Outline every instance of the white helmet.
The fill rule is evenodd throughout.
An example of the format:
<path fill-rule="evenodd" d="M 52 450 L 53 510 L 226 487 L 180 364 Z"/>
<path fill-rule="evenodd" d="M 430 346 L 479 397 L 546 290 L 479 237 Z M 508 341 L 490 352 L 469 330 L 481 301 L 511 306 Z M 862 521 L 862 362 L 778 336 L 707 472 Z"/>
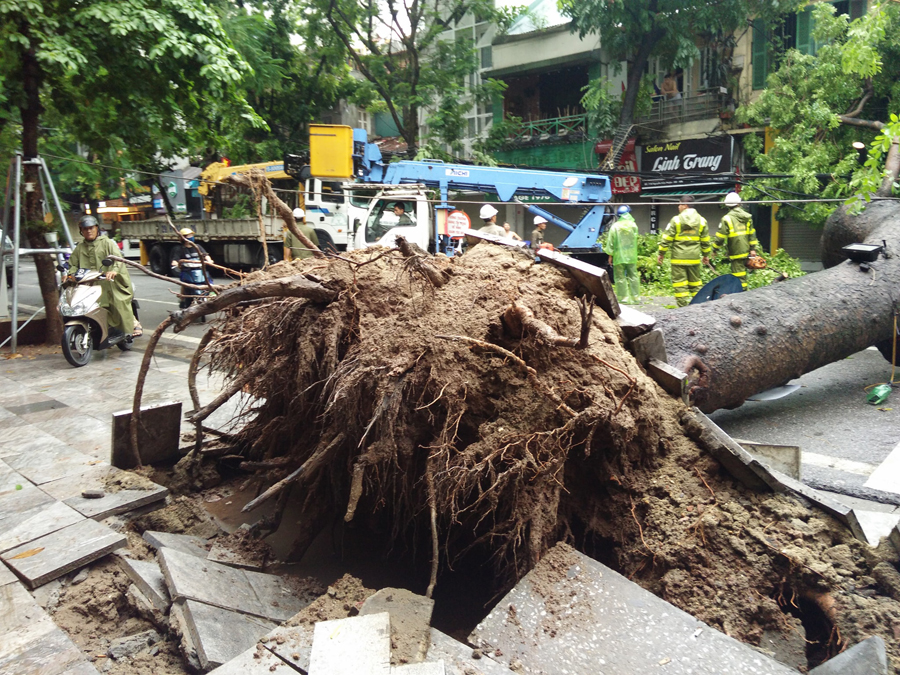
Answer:
<path fill-rule="evenodd" d="M 293 210 L 293 216 L 296 221 L 305 217 L 305 211 L 301 208 L 298 207 Z"/>
<path fill-rule="evenodd" d="M 479 213 L 479 217 L 483 220 L 489 220 L 494 216 L 498 214 L 498 210 L 489 204 L 484 204 L 481 208 Z"/>
<path fill-rule="evenodd" d="M 536 225 L 543 224 L 548 222 L 547 219 L 541 216 L 535 216 L 534 221 L 533 221 L 535 226 Z"/>
<path fill-rule="evenodd" d="M 724 200 L 727 207 L 732 207 L 738 206 L 743 202 L 737 192 L 732 191 L 727 194 Z"/>

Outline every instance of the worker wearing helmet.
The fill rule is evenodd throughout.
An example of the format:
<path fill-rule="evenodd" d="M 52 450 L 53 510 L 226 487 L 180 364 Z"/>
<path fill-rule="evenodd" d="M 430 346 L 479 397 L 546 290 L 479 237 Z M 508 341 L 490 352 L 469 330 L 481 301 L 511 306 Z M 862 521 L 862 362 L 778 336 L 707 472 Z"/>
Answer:
<path fill-rule="evenodd" d="M 707 221 L 693 208 L 693 198 L 687 194 L 681 198 L 678 208 L 680 213 L 671 219 L 660 239 L 658 259 L 658 264 L 662 264 L 665 253 L 671 249 L 671 275 L 675 298 L 679 307 L 688 305 L 701 286 L 701 277 L 700 272 L 701 264 L 708 264 L 708 258 L 711 248 Z"/>
<path fill-rule="evenodd" d="M 535 216 L 533 220 L 535 227 L 531 234 L 531 242 L 530 244 L 532 249 L 536 250 L 540 249 L 544 241 L 544 230 L 546 229 L 547 219 L 541 216 Z"/>
<path fill-rule="evenodd" d="M 284 260 L 289 261 L 296 259 L 303 259 L 313 257 L 314 252 L 298 239 L 289 229 L 285 229 L 284 238 Z M 319 247 L 319 240 L 314 229 L 305 223 L 305 211 L 300 207 L 293 209 L 293 215 L 296 226 L 300 231 L 304 235 L 317 247 Z"/>
<path fill-rule="evenodd" d="M 101 291 L 100 305 L 108 311 L 108 324 L 111 335 L 128 334 L 138 337 L 143 333 L 140 324 L 136 321 L 132 307 L 133 293 L 131 280 L 125 263 L 117 261 L 109 266 L 103 266 L 101 261 L 110 256 L 122 256 L 116 243 L 100 232 L 99 224 L 96 218 L 86 214 L 79 221 L 78 228 L 84 240 L 75 246 L 69 260 L 70 270 L 85 269 L 99 271 L 105 274 L 107 281 L 101 284 Z"/>
<path fill-rule="evenodd" d="M 484 221 L 484 225 L 478 230 L 480 232 L 506 238 L 506 232 L 504 228 L 497 224 L 497 218 L 498 210 L 490 204 L 484 204 L 481 208 L 479 214 L 480 218 Z"/>
<path fill-rule="evenodd" d="M 638 227 L 631 213 L 630 207 L 626 205 L 620 205 L 617 210 L 618 218 L 608 232 L 605 249 L 609 256 L 609 262 L 613 265 L 615 285 L 615 292 L 620 302 L 627 304 L 638 304 L 640 300 L 640 282 L 637 270 Z"/>
<path fill-rule="evenodd" d="M 200 244 L 195 242 L 195 233 L 190 227 L 185 227 L 178 231 L 184 242 L 172 250 L 171 263 L 172 270 L 178 272 L 180 281 L 187 284 L 202 286 L 212 281 L 208 276 L 204 276 L 203 263 L 213 263 L 212 259 Z M 204 295 L 204 291 L 193 288 L 182 287 L 182 297 L 178 305 L 182 310 L 191 306 L 196 297 Z M 205 317 L 201 317 L 201 322 L 205 322 Z"/>
<path fill-rule="evenodd" d="M 747 290 L 747 260 L 751 257 L 756 257 L 756 250 L 759 246 L 751 216 L 741 205 L 742 201 L 739 195 L 735 192 L 729 192 L 725 198 L 725 205 L 729 208 L 729 212 L 721 219 L 713 246 L 716 253 L 724 246 L 731 264 L 731 273 L 740 279 L 744 290 Z"/>

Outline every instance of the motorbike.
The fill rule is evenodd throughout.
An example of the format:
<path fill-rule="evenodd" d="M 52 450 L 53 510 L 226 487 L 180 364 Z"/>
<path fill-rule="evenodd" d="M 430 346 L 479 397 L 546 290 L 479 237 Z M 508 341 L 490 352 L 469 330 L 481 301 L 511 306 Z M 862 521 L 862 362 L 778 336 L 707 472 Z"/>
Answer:
<path fill-rule="evenodd" d="M 80 367 L 88 364 L 94 349 L 103 350 L 115 346 L 124 351 L 129 351 L 132 347 L 133 337 L 116 330 L 110 330 L 108 324 L 108 311 L 99 305 L 102 290 L 101 283 L 107 280 L 106 275 L 98 271 L 86 269 L 78 269 L 70 280 L 64 276 L 60 294 L 59 310 L 64 322 L 64 330 L 61 342 L 62 351 L 68 363 L 75 367 Z M 65 276 L 69 269 L 68 263 L 63 263 L 56 268 Z M 132 300 L 132 305 L 137 319 L 136 301 Z M 113 260 L 103 260 L 104 267 L 111 264 Z"/>

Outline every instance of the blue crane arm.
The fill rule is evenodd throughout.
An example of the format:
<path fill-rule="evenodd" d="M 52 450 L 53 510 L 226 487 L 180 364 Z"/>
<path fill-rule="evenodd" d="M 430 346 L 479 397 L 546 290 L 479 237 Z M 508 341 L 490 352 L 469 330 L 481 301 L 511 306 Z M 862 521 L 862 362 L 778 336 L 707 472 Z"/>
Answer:
<path fill-rule="evenodd" d="M 494 194 L 503 202 L 549 196 L 561 203 L 596 204 L 587 209 L 578 223 L 573 224 L 534 205 L 525 205 L 530 212 L 541 216 L 570 233 L 561 246 L 573 248 L 595 247 L 606 205 L 611 199 L 610 179 L 604 175 L 585 174 L 510 168 L 477 166 L 445 163 L 437 160 L 405 161 L 384 164 L 378 147 L 366 141 L 366 130 L 354 129 L 354 153 L 360 179 L 365 182 L 388 184 L 423 184 L 440 190 L 443 208 L 447 208 L 448 191 L 468 191 Z"/>

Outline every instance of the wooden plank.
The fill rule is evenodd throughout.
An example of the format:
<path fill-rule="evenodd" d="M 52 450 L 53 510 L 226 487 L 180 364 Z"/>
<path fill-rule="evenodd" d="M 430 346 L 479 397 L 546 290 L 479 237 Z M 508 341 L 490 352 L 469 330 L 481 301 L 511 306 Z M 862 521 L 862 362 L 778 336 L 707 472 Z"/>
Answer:
<path fill-rule="evenodd" d="M 126 537 L 91 519 L 87 519 L 3 553 L 2 558 L 30 588 L 34 588 L 96 560 L 127 543 Z"/>

